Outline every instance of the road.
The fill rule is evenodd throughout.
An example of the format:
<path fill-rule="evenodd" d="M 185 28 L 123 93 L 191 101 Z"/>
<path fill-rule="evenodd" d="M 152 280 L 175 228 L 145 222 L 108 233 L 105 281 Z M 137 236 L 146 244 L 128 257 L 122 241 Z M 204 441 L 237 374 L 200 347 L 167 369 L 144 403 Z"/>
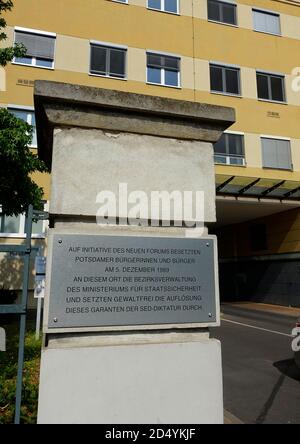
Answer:
<path fill-rule="evenodd" d="M 295 323 L 291 317 L 270 313 L 257 312 L 247 309 L 243 309 L 226 305 L 222 307 L 222 327 L 210 330 L 212 337 L 218 338 L 222 344 L 223 373 L 224 387 L 224 408 L 247 424 L 300 424 L 300 370 L 296 368 L 293 358 L 290 335 Z"/>

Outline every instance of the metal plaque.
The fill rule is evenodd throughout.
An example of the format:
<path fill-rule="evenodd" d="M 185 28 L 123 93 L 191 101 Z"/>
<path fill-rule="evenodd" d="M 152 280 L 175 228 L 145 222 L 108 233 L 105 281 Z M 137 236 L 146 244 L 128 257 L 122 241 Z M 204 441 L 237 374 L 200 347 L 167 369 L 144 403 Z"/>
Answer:
<path fill-rule="evenodd" d="M 198 239 L 154 237 L 85 235 L 60 235 L 54 234 L 50 251 L 51 267 L 49 289 L 48 328 L 70 328 L 178 324 L 211 324 L 217 321 L 216 308 L 216 265 L 214 238 Z"/>

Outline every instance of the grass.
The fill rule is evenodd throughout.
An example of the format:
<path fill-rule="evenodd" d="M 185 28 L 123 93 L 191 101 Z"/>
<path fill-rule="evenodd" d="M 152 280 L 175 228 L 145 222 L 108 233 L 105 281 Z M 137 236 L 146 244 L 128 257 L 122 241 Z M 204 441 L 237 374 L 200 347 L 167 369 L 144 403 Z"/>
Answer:
<path fill-rule="evenodd" d="M 0 352 L 0 424 L 9 424 L 14 423 L 15 398 L 18 352 L 19 330 L 19 322 L 14 322 L 7 325 L 0 325 L 5 329 L 7 342 L 6 345 L 6 352 Z M 27 325 L 25 344 L 25 355 L 23 377 L 23 391 L 21 413 L 21 423 L 26 424 L 35 424 L 37 417 L 38 389 L 39 383 L 39 374 L 41 345 L 41 341 L 35 339 L 35 322 L 28 320 Z"/>

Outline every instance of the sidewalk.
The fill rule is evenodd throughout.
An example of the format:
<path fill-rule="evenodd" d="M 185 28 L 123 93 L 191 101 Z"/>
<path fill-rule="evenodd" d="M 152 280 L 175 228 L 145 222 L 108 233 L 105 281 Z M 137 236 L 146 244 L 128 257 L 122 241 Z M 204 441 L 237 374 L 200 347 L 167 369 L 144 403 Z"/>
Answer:
<path fill-rule="evenodd" d="M 247 310 L 256 311 L 281 315 L 293 317 L 300 317 L 300 308 L 289 307 L 283 306 L 251 302 L 228 302 L 222 304 L 222 306 L 234 307 Z"/>

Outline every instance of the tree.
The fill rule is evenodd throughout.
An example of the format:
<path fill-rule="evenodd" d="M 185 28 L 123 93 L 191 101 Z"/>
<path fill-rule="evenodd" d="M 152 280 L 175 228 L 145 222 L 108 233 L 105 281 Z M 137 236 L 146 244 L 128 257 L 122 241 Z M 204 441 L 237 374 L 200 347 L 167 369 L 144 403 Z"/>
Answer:
<path fill-rule="evenodd" d="M 7 215 L 16 215 L 25 212 L 31 203 L 35 209 L 42 210 L 43 189 L 40 187 L 31 179 L 30 174 L 37 172 L 47 172 L 48 170 L 44 162 L 39 159 L 29 148 L 32 139 L 33 127 L 13 115 L 5 109 L 0 109 L 0 202 L 2 206 L 2 212 Z"/>
<path fill-rule="evenodd" d="M 43 189 L 40 187 L 31 179 L 30 174 L 37 172 L 46 172 L 48 167 L 30 150 L 29 146 L 32 140 L 33 127 L 10 113 L 4 108 L 0 109 L 0 203 L 2 207 L 2 213 L 8 215 L 16 215 L 26 212 L 29 205 L 32 204 L 34 208 L 39 210 L 43 209 L 42 201 L 43 195 Z M 9 62 L 15 57 L 23 57 L 26 53 L 26 49 L 23 45 L 15 44 L 14 46 L 0 49 L 0 66 L 4 67 Z M 13 6 L 12 0 L 0 0 L 0 15 L 4 12 L 11 10 Z M 3 30 L 7 24 L 4 18 L 0 17 L 0 41 L 8 38 Z"/>
<path fill-rule="evenodd" d="M 22 57 L 26 55 L 26 49 L 24 45 L 17 43 L 12 47 L 0 48 L 0 66 L 4 67 L 15 57 Z M 0 0 L 0 15 L 4 12 L 11 11 L 13 4 L 12 0 Z M 0 17 L 0 42 L 7 39 L 7 36 L 3 30 L 6 26 L 6 22 L 4 18 Z"/>

